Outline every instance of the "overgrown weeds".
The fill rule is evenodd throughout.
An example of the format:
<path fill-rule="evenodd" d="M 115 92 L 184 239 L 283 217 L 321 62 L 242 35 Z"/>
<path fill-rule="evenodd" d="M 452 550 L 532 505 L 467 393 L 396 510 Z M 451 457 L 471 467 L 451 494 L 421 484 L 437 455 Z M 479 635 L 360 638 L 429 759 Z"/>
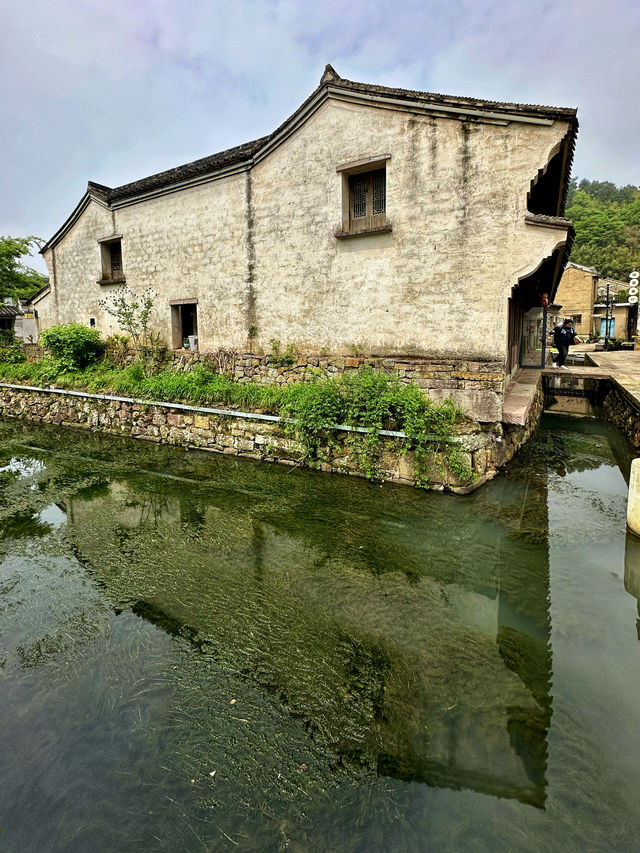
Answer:
<path fill-rule="evenodd" d="M 381 457 L 389 438 L 379 434 L 382 429 L 404 433 L 393 440 L 395 448 L 400 444 L 401 452 L 415 451 L 416 477 L 418 484 L 426 485 L 435 459 L 444 457 L 448 467 L 458 480 L 471 481 L 468 457 L 458 451 L 454 439 L 455 428 L 463 416 L 451 399 L 435 404 L 416 385 L 401 383 L 398 378 L 367 367 L 360 372 L 330 378 L 317 376 L 313 381 L 280 385 L 266 385 L 238 382 L 227 376 L 212 371 L 199 362 L 190 373 L 164 370 L 148 375 L 140 362 L 120 369 L 104 360 L 83 370 L 65 370 L 56 359 L 46 358 L 37 362 L 17 364 L 0 363 L 0 378 L 37 385 L 53 383 L 62 388 L 71 388 L 165 402 L 185 402 L 197 405 L 230 407 L 235 409 L 275 413 L 290 419 L 284 428 L 303 445 L 306 461 L 312 464 L 326 460 L 337 443 L 335 425 L 340 424 L 361 428 L 349 440 L 349 453 L 361 471 L 372 480 L 378 477 Z"/>

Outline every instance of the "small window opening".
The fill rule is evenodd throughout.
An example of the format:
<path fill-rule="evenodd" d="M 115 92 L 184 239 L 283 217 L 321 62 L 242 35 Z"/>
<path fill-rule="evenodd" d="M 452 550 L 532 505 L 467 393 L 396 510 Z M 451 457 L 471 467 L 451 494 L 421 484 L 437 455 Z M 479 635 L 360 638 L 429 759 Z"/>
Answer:
<path fill-rule="evenodd" d="M 123 269 L 122 248 L 120 238 L 113 240 L 109 240 L 101 241 L 100 245 L 101 249 L 102 277 L 102 282 L 121 282 L 125 281 Z"/>
<path fill-rule="evenodd" d="M 110 255 L 111 271 L 114 278 L 118 275 L 122 273 L 122 254 L 120 241 L 117 243 L 113 243 L 109 245 Z"/>
<path fill-rule="evenodd" d="M 197 303 L 194 301 L 171 305 L 172 337 L 172 345 L 174 349 L 183 349 L 198 350 L 198 330 Z"/>
<path fill-rule="evenodd" d="M 96 321 L 94 317 L 91 317 L 89 321 L 89 324 L 91 328 L 94 328 L 96 325 Z"/>

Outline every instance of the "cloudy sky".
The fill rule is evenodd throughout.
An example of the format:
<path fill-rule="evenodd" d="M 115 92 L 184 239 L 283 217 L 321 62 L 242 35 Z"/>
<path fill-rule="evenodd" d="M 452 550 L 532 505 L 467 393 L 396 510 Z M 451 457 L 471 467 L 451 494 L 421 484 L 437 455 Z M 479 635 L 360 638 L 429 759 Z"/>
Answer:
<path fill-rule="evenodd" d="M 0 0 L 0 142 L 1 150 L 0 235 L 50 237 L 83 195 L 88 178 L 113 187 L 272 132 L 315 88 L 328 61 L 341 76 L 360 81 L 497 100 L 578 107 L 581 126 L 573 175 L 625 183 L 640 183 L 640 5 L 637 0 L 411 0 L 350 0 L 91 0 Z"/>

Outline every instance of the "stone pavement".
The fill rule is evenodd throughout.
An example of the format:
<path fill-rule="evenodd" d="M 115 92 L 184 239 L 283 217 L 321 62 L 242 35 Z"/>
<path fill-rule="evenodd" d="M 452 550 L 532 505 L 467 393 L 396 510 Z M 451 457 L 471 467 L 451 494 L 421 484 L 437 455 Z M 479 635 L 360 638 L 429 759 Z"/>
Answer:
<path fill-rule="evenodd" d="M 513 424 L 523 426 L 526 422 L 541 380 L 541 369 L 524 369 L 520 368 L 515 374 L 507 387 L 504 398 L 502 419 L 502 423 Z"/>
<path fill-rule="evenodd" d="M 527 422 L 530 409 L 537 393 L 542 376 L 600 379 L 610 379 L 623 393 L 640 412 L 640 351 L 632 350 L 624 350 L 608 352 L 589 350 L 586 366 L 571 366 L 565 370 L 549 367 L 542 369 L 519 369 L 507 387 L 504 398 L 502 422 L 510 424 L 523 425 Z M 571 351 L 579 350 L 579 346 Z"/>
<path fill-rule="evenodd" d="M 640 351 L 634 350 L 621 350 L 610 352 L 593 352 L 588 355 L 589 362 L 595 365 L 599 369 L 608 371 L 611 379 L 614 384 L 620 387 L 627 397 L 640 408 Z"/>

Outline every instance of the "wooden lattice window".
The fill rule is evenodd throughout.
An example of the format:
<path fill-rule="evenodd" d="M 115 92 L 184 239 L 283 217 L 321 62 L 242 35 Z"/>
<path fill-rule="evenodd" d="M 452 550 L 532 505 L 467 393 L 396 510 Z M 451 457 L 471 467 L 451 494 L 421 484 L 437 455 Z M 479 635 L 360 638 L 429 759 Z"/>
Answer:
<path fill-rule="evenodd" d="M 384 226 L 386 222 L 386 172 L 384 168 L 372 171 L 349 175 L 349 222 L 350 230 L 354 233 Z"/>
<path fill-rule="evenodd" d="M 111 268 L 112 276 L 115 278 L 122 274 L 122 254 L 121 243 L 119 242 L 109 244 Z"/>

